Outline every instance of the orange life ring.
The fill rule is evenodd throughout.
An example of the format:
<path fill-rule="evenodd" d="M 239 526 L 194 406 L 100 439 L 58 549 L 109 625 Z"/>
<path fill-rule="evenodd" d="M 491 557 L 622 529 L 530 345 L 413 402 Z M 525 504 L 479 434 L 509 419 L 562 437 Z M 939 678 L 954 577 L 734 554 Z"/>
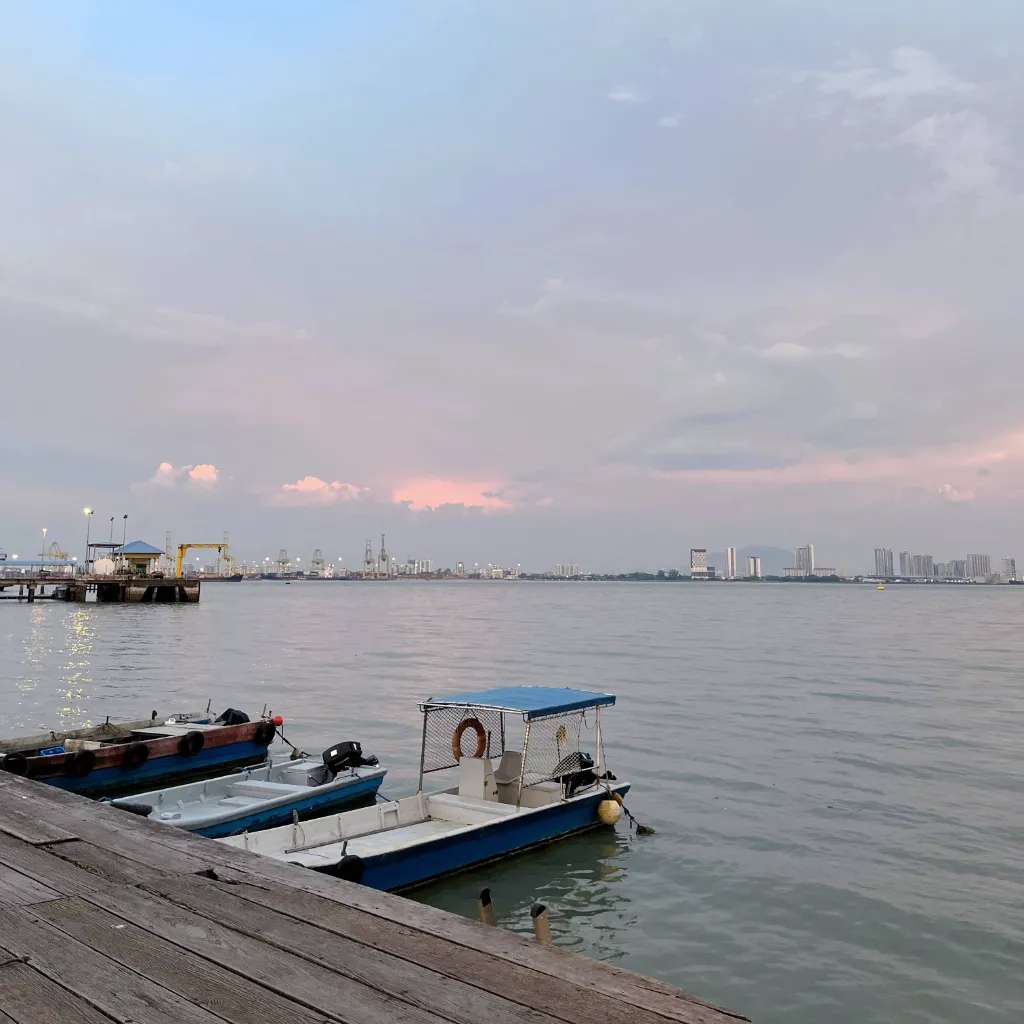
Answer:
<path fill-rule="evenodd" d="M 471 756 L 478 758 L 482 757 L 486 749 L 486 733 L 484 727 L 478 718 L 470 717 L 462 721 L 453 733 L 452 744 L 453 755 L 458 762 L 462 757 L 461 739 L 468 728 L 475 731 L 477 738 L 476 752 Z"/>

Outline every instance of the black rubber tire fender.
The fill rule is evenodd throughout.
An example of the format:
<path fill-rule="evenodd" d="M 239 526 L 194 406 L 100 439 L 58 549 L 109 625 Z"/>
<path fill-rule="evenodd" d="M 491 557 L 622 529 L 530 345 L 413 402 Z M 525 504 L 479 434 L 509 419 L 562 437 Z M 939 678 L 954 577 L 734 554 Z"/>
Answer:
<path fill-rule="evenodd" d="M 273 722 L 267 721 L 262 721 L 257 725 L 253 735 L 254 740 L 258 745 L 267 746 L 274 740 L 277 732 L 276 727 Z"/>
<path fill-rule="evenodd" d="M 128 745 L 124 753 L 122 760 L 122 767 L 129 770 L 137 769 L 147 762 L 150 753 L 149 746 L 144 742 L 137 742 Z"/>
<path fill-rule="evenodd" d="M 94 750 L 84 749 L 65 754 L 64 769 L 65 774 L 78 778 L 82 778 L 90 774 L 96 763 L 96 754 Z"/>
<path fill-rule="evenodd" d="M 198 753 L 203 749 L 205 742 L 205 738 L 202 732 L 196 730 L 192 730 L 181 737 L 178 745 L 179 753 L 183 756 L 190 757 Z"/>
<path fill-rule="evenodd" d="M 28 758 L 23 754 L 18 752 L 6 753 L 0 763 L 3 770 L 15 775 L 23 776 L 27 775 L 28 769 Z"/>
<path fill-rule="evenodd" d="M 365 864 L 362 858 L 356 855 L 347 854 L 341 857 L 330 873 L 336 877 L 347 881 L 358 882 L 362 879 L 365 868 Z"/>

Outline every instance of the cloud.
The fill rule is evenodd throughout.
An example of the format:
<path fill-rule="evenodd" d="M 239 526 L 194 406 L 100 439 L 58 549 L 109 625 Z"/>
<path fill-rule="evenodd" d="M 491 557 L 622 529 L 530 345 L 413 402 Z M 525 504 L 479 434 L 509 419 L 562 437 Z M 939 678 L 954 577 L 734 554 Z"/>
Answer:
<path fill-rule="evenodd" d="M 673 114 L 660 117 L 657 122 L 658 126 L 664 128 L 675 128 L 679 126 L 681 120 L 678 114 Z"/>
<path fill-rule="evenodd" d="M 977 85 L 958 77 L 929 52 L 910 46 L 901 46 L 890 51 L 888 68 L 862 63 L 830 71 L 813 73 L 810 77 L 817 82 L 818 91 L 825 95 L 844 95 L 858 101 L 886 103 L 899 103 L 922 97 L 953 96 L 968 96 L 978 91 Z"/>
<path fill-rule="evenodd" d="M 188 478 L 194 483 L 205 486 L 213 486 L 218 482 L 219 476 L 219 471 L 217 467 L 211 464 L 199 464 L 188 469 Z"/>
<path fill-rule="evenodd" d="M 162 461 L 151 478 L 141 483 L 132 485 L 132 489 L 137 491 L 152 488 L 171 489 L 183 484 L 209 489 L 215 487 L 220 479 L 220 471 L 217 466 L 209 463 L 185 465 L 178 467 L 167 461 Z"/>
<path fill-rule="evenodd" d="M 931 163 L 940 178 L 937 193 L 939 197 L 957 194 L 992 195 L 1000 190 L 1000 165 L 1005 157 L 1005 146 L 985 116 L 974 111 L 964 110 L 952 113 L 935 113 L 915 122 L 898 137 L 898 141 L 913 148 Z"/>
<path fill-rule="evenodd" d="M 394 488 L 392 498 L 394 502 L 405 505 L 414 510 L 433 510 L 448 505 L 460 505 L 470 508 L 479 508 L 491 511 L 510 510 L 514 505 L 506 496 L 501 483 L 466 480 L 424 477 L 408 480 Z"/>
<path fill-rule="evenodd" d="M 638 104 L 646 101 L 646 97 L 641 93 L 632 87 L 628 86 L 617 86 L 608 92 L 607 99 L 613 103 L 628 104 Z"/>
<path fill-rule="evenodd" d="M 272 503 L 285 506 L 327 506 L 359 500 L 369 493 L 368 488 L 336 480 L 329 482 L 312 475 L 308 475 L 292 483 L 284 483 L 272 497 Z"/>
<path fill-rule="evenodd" d="M 796 342 L 780 341 L 760 351 L 761 356 L 768 360 L 783 363 L 796 363 L 817 357 L 834 356 L 848 360 L 861 359 L 869 352 L 864 345 L 844 343 L 818 348 L 813 348 Z"/>
<path fill-rule="evenodd" d="M 813 356 L 813 350 L 803 345 L 794 342 L 782 341 L 774 344 L 763 350 L 761 354 L 765 359 L 780 362 L 801 362 Z"/>
<path fill-rule="evenodd" d="M 975 500 L 975 491 L 968 489 L 960 489 L 949 483 L 945 483 L 938 488 L 937 494 L 942 501 L 952 504 L 961 504 L 971 502 Z"/>

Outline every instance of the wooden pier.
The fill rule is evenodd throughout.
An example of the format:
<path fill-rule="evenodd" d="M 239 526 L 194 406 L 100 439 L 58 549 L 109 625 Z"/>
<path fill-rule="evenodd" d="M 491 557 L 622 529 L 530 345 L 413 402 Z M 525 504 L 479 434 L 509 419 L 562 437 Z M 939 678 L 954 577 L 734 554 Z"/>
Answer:
<path fill-rule="evenodd" d="M 94 592 L 97 603 L 196 603 L 200 600 L 201 579 L 194 577 L 175 577 L 116 575 L 107 575 L 51 576 L 0 576 L 0 598 L 23 600 L 30 602 L 40 599 L 85 602 L 89 592 Z M 16 593 L 8 593 L 16 587 Z"/>
<path fill-rule="evenodd" d="M 171 1024 L 444 1024 L 616 1024 L 735 1024 L 748 1018 L 714 1007 L 661 982 L 395 896 L 256 856 L 0 771 L 0 1024 Z"/>

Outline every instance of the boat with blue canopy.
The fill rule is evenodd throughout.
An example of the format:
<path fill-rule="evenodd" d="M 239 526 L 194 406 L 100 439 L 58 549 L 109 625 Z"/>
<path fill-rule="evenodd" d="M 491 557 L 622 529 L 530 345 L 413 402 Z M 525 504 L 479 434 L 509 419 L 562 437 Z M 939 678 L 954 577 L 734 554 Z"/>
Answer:
<path fill-rule="evenodd" d="M 423 716 L 418 793 L 370 807 L 219 840 L 229 845 L 384 890 L 401 891 L 486 862 L 501 859 L 602 824 L 613 825 L 622 812 L 622 800 L 630 786 L 607 770 L 602 717 L 616 701 L 612 694 L 564 688 L 511 686 L 427 699 L 418 705 Z M 424 792 L 424 777 L 440 771 L 457 771 L 456 784 L 433 793 Z"/>

